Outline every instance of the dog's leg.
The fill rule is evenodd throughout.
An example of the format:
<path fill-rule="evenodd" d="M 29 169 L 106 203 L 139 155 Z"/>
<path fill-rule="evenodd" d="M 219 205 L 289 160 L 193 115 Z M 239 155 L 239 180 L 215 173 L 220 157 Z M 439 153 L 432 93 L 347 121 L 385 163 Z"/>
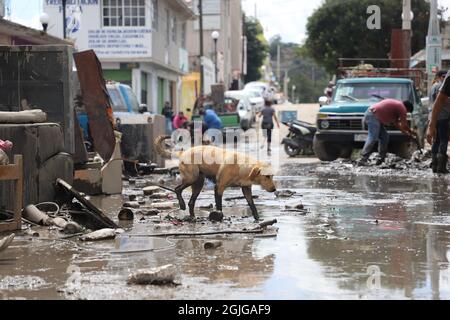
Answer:
<path fill-rule="evenodd" d="M 202 190 L 204 185 L 205 179 L 204 177 L 199 177 L 199 179 L 193 184 L 192 189 L 192 194 L 191 198 L 189 202 L 189 208 L 190 216 L 192 220 L 195 219 L 195 212 L 194 214 L 195 204 L 197 199 Z"/>
<path fill-rule="evenodd" d="M 175 188 L 175 190 L 179 204 L 181 210 L 186 210 L 186 205 L 184 200 L 182 196 L 183 191 L 189 187 L 193 185 L 191 184 L 183 184 Z"/>
<path fill-rule="evenodd" d="M 223 208 L 222 204 L 223 192 L 224 191 L 220 192 L 219 189 L 218 185 L 216 185 L 215 188 L 215 194 L 216 210 L 222 212 Z"/>
<path fill-rule="evenodd" d="M 251 187 L 242 187 L 242 191 L 251 209 L 253 217 L 254 217 L 256 221 L 259 221 L 259 217 L 256 206 L 255 206 L 253 198 L 252 191 Z"/>

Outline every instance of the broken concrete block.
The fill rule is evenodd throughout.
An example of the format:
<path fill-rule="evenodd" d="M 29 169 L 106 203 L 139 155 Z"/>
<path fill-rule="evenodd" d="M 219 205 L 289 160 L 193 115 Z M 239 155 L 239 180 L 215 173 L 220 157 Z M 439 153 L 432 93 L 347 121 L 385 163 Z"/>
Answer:
<path fill-rule="evenodd" d="M 175 280 L 176 273 L 176 269 L 174 265 L 166 265 L 161 267 L 150 269 L 142 269 L 135 272 L 129 275 L 127 283 L 130 284 L 143 285 L 147 285 L 151 284 L 154 285 L 158 285 L 173 284 Z"/>
<path fill-rule="evenodd" d="M 222 242 L 220 241 L 207 241 L 209 242 L 205 242 L 204 247 L 204 249 L 208 250 L 215 249 L 216 249 L 222 246 Z"/>
<path fill-rule="evenodd" d="M 151 194 L 157 193 L 161 191 L 161 188 L 157 186 L 149 186 L 144 188 L 143 189 L 144 195 L 153 195 Z"/>
<path fill-rule="evenodd" d="M 101 229 L 88 234 L 84 235 L 79 238 L 82 241 L 95 241 L 106 240 L 115 239 L 116 236 L 124 232 L 124 230 L 120 229 Z"/>

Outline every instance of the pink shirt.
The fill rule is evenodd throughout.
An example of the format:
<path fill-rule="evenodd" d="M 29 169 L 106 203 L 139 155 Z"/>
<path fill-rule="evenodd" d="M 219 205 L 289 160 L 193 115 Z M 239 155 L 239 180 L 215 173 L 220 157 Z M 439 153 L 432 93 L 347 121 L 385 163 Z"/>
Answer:
<path fill-rule="evenodd" d="M 407 110 L 403 103 L 403 102 L 397 100 L 391 99 L 386 99 L 374 105 L 369 109 L 374 111 L 375 116 L 379 121 L 385 125 L 388 125 L 402 121 L 406 122 L 407 118 Z"/>
<path fill-rule="evenodd" d="M 173 125 L 175 129 L 180 129 L 184 123 L 188 120 L 185 116 L 181 117 L 179 115 L 175 116 L 175 117 L 173 121 Z"/>

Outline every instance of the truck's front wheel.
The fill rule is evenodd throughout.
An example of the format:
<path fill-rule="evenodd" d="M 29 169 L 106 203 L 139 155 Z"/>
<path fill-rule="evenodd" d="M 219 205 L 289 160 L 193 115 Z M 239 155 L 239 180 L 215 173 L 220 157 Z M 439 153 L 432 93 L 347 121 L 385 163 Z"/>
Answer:
<path fill-rule="evenodd" d="M 329 142 L 324 141 L 320 141 L 317 137 L 314 137 L 313 146 L 314 152 L 318 158 L 322 161 L 333 161 L 339 158 L 341 151 L 338 146 Z"/>

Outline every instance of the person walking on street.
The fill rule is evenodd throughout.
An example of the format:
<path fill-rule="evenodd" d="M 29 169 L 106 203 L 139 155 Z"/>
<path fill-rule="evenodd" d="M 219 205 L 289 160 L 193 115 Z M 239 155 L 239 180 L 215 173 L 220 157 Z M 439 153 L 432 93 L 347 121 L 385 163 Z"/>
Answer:
<path fill-rule="evenodd" d="M 280 126 L 276 113 L 275 109 L 272 106 L 272 102 L 268 100 L 267 99 L 265 103 L 265 107 L 258 115 L 258 116 L 263 118 L 262 121 L 261 127 L 263 130 L 263 134 L 267 141 L 267 151 L 269 155 L 271 152 L 272 132 L 274 128 L 274 120 L 276 123 L 278 128 L 280 128 Z"/>
<path fill-rule="evenodd" d="M 167 101 L 162 111 L 162 113 L 165 117 L 166 121 L 166 132 L 169 136 L 172 133 L 173 129 L 172 127 L 173 115 L 174 114 L 173 109 L 169 102 Z"/>
<path fill-rule="evenodd" d="M 448 149 L 449 124 L 450 114 L 450 103 L 449 99 L 450 95 L 450 71 L 446 76 L 438 91 L 437 96 L 434 102 L 432 110 L 431 117 L 427 132 L 427 141 L 433 145 L 432 150 L 433 157 L 432 166 L 433 172 L 446 174 L 449 173 L 447 167 L 448 161 L 448 157 L 447 153 Z M 440 84 L 436 83 L 436 87 Z M 433 95 L 433 91 L 432 89 L 431 95 Z"/>
<path fill-rule="evenodd" d="M 175 117 L 173 121 L 173 128 L 176 129 L 174 130 L 183 128 L 183 126 L 188 120 L 187 118 L 181 110 Z"/>
<path fill-rule="evenodd" d="M 407 114 L 413 112 L 414 106 L 410 101 L 406 101 L 402 102 L 394 99 L 385 99 L 369 108 L 365 113 L 364 122 L 368 127 L 368 137 L 366 142 L 362 151 L 362 157 L 357 164 L 362 166 L 367 164 L 369 158 L 372 153 L 375 146 L 378 142 L 378 150 L 381 158 L 377 161 L 377 166 L 383 163 L 387 155 L 389 140 L 389 135 L 385 127 L 385 126 L 393 124 L 402 132 L 414 138 L 415 138 L 415 134 L 409 127 L 407 121 Z"/>

